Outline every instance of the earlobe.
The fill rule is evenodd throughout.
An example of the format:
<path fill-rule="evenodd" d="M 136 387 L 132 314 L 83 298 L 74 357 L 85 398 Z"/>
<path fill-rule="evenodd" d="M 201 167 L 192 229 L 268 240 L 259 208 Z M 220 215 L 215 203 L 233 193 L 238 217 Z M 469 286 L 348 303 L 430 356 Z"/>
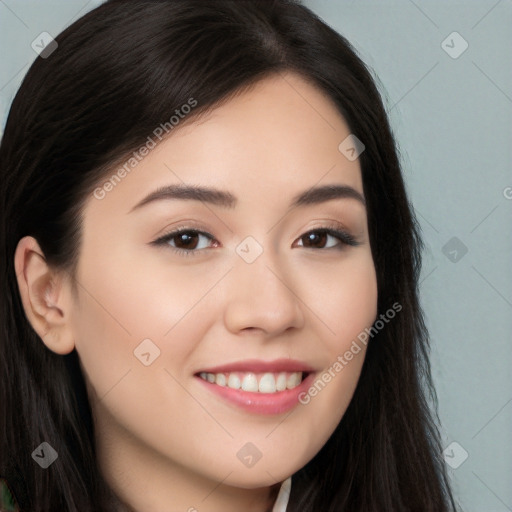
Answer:
<path fill-rule="evenodd" d="M 66 354 L 74 350 L 74 340 L 70 318 L 71 306 L 70 295 L 67 291 L 68 283 L 64 278 L 64 273 L 58 273 L 47 264 L 45 257 L 36 240 L 32 237 L 26 236 L 19 241 L 15 252 L 14 260 L 16 276 L 19 290 L 26 317 L 45 345 L 51 350 L 59 354 Z"/>

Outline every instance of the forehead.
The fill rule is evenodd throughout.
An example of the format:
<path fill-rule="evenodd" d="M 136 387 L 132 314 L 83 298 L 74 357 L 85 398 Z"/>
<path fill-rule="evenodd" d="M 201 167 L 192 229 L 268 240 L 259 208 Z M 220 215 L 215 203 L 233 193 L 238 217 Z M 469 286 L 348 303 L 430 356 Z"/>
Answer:
<path fill-rule="evenodd" d="M 280 202 L 287 196 L 291 198 L 308 187 L 336 182 L 351 186 L 362 193 L 361 173 L 358 160 L 349 160 L 339 151 L 339 146 L 350 134 L 349 128 L 332 101 L 321 91 L 296 74 L 284 73 L 266 78 L 222 104 L 197 121 L 193 120 L 176 129 L 145 156 L 142 160 L 111 188 L 102 201 L 92 200 L 86 208 L 100 217 L 104 209 L 126 213 L 141 199 L 156 188 L 172 184 L 208 185 L 230 191 L 239 198 L 238 205 L 268 196 Z M 117 172 L 115 168 L 106 179 Z"/>

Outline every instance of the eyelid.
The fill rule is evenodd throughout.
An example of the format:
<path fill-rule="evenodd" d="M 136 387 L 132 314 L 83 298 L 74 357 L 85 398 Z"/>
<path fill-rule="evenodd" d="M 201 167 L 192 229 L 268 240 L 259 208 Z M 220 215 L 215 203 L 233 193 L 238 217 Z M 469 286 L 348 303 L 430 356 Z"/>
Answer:
<path fill-rule="evenodd" d="M 300 235 L 297 239 L 299 240 L 311 232 L 323 231 L 339 240 L 340 244 L 336 247 L 322 248 L 318 249 L 310 248 L 318 251 L 340 250 L 344 246 L 357 246 L 363 244 L 356 237 L 352 235 L 343 224 L 335 221 L 326 221 L 326 223 L 312 227 Z M 166 232 L 150 243 L 150 245 L 160 246 L 165 246 L 180 255 L 184 256 L 195 255 L 204 253 L 205 249 L 182 249 L 173 247 L 168 244 L 168 240 L 184 232 L 189 233 L 193 233 L 205 236 L 211 240 L 216 241 L 215 236 L 195 225 L 183 225 Z"/>
<path fill-rule="evenodd" d="M 183 256 L 196 255 L 204 252 L 204 249 L 196 250 L 198 249 L 191 250 L 185 249 L 181 249 L 173 247 L 168 244 L 168 240 L 184 232 L 188 233 L 192 232 L 201 235 L 205 236 L 211 240 L 215 240 L 215 237 L 206 231 L 196 226 L 180 226 L 182 227 L 175 228 L 165 233 L 160 236 L 155 240 L 149 243 L 150 245 L 161 246 L 165 246 L 169 249 Z"/>
<path fill-rule="evenodd" d="M 356 236 L 352 235 L 350 231 L 344 225 L 339 222 L 335 221 L 325 221 L 326 223 L 314 226 L 306 231 L 297 238 L 300 239 L 306 235 L 312 232 L 323 231 L 332 236 L 339 239 L 342 245 L 354 246 L 353 247 L 361 245 L 363 243 Z M 336 247 L 331 248 L 323 249 L 316 249 L 318 250 L 325 251 L 331 249 L 336 249 Z"/>

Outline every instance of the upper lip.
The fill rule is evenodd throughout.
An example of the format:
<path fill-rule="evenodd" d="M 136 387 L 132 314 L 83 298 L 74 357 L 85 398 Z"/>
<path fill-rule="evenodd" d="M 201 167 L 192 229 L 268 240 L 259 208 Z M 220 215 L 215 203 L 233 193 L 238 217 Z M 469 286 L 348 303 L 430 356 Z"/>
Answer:
<path fill-rule="evenodd" d="M 289 359 L 279 359 L 271 361 L 268 361 L 252 359 L 253 360 L 246 360 L 229 363 L 200 370 L 196 373 L 206 372 L 204 373 L 227 373 L 236 371 L 243 372 L 263 373 L 267 372 L 271 373 L 286 372 L 311 372 L 315 371 L 313 367 L 306 363 L 297 360 Z"/>

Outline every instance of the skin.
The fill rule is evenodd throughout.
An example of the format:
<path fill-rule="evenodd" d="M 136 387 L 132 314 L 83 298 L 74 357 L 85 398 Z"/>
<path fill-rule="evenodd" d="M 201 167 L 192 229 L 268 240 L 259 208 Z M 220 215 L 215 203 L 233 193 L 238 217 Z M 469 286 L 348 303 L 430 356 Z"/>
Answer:
<path fill-rule="evenodd" d="M 102 201 L 90 196 L 84 207 L 83 237 L 77 274 L 78 298 L 73 297 L 69 277 L 48 266 L 35 239 L 23 237 L 14 255 L 18 281 L 27 317 L 48 348 L 63 355 L 76 348 L 80 357 L 94 415 L 100 467 L 110 484 L 133 510 L 173 511 L 226 512 L 264 512 L 274 500 L 280 483 L 310 461 L 334 431 L 352 398 L 365 356 L 365 347 L 306 405 L 299 404 L 292 412 L 275 415 L 256 415 L 225 403 L 199 383 L 193 374 L 203 368 L 241 360 L 291 358 L 307 362 L 322 374 L 347 350 L 359 333 L 374 322 L 377 312 L 377 286 L 364 205 L 352 198 L 333 199 L 323 203 L 288 209 L 293 196 L 314 186 L 330 184 L 348 185 L 363 194 L 359 160 L 349 161 L 337 147 L 351 132 L 334 105 L 322 92 L 292 73 L 267 78 L 214 110 L 206 117 L 180 127 L 146 156 Z M 239 199 L 236 207 L 231 209 L 192 200 L 161 200 L 129 212 L 142 198 L 160 186 L 183 183 L 210 186 L 229 191 Z M 164 246 L 154 246 L 149 243 L 180 226 L 212 233 L 214 240 L 199 236 L 197 254 L 186 257 L 172 251 L 183 240 L 175 236 Z M 307 248 L 304 234 L 338 222 L 361 243 L 351 247 L 330 236 Z M 134 350 L 147 337 L 160 349 L 160 356 L 146 367 L 134 355 Z M 250 265 L 235 250 L 250 235 L 264 248 L 262 254 Z M 236 456 L 246 442 L 256 445 L 263 457 L 248 469 Z"/>

